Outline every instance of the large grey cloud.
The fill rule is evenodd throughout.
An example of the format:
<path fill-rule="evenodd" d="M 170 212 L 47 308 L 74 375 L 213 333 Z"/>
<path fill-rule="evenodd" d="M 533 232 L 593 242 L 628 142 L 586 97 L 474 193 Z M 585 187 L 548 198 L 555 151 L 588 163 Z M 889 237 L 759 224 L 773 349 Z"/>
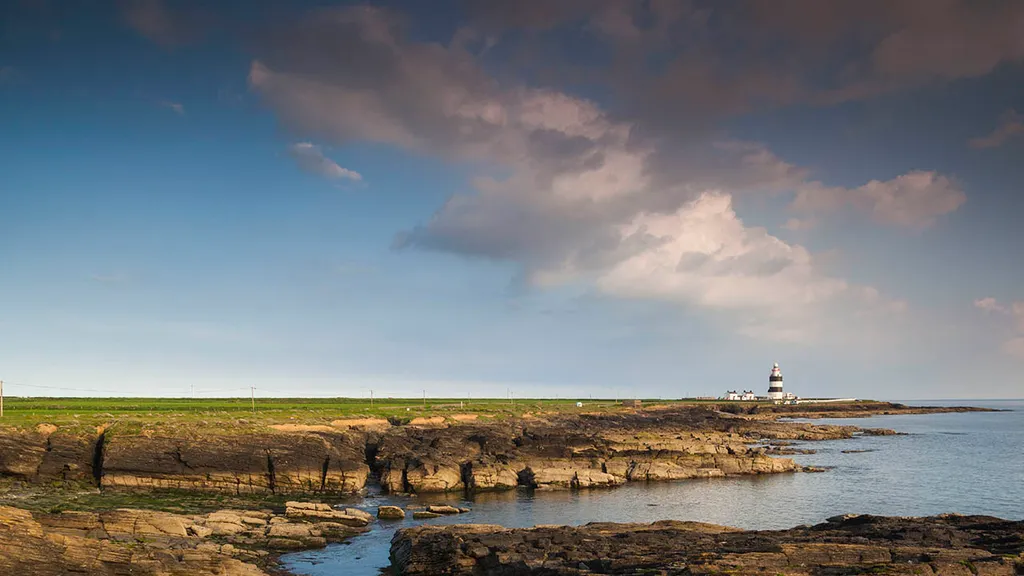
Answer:
<path fill-rule="evenodd" d="M 550 59 L 558 69 L 550 77 L 577 75 L 592 81 L 603 81 L 616 92 L 621 107 L 632 117 L 650 120 L 652 129 L 690 127 L 715 115 L 738 113 L 756 108 L 805 102 L 823 104 L 863 98 L 916 85 L 985 75 L 1001 64 L 1024 62 L 1024 3 L 1014 0 L 782 0 L 771 2 L 696 0 L 682 2 L 667 0 L 597 0 L 593 2 L 552 2 L 529 0 L 513 3 L 467 1 L 475 26 L 534 55 L 544 41 L 557 46 L 568 29 L 609 46 L 606 59 L 595 63 L 591 58 Z"/>
<path fill-rule="evenodd" d="M 807 169 L 787 163 L 760 144 L 733 140 L 702 119 L 687 131 L 655 126 L 647 113 L 630 117 L 560 89 L 536 86 L 495 75 L 461 30 L 449 44 L 410 40 L 403 17 L 387 10 L 361 7 L 321 10 L 266 37 L 250 67 L 249 82 L 292 132 L 327 142 L 371 141 L 450 159 L 479 161 L 498 170 L 485 170 L 471 182 L 472 191 L 452 195 L 428 222 L 400 234 L 396 244 L 519 263 L 534 286 L 586 280 L 607 294 L 627 298 L 647 298 L 722 310 L 734 316 L 745 334 L 806 341 L 827 327 L 846 333 L 866 317 L 887 316 L 903 307 L 872 288 L 854 285 L 823 272 L 806 249 L 744 223 L 733 207 L 734 196 L 797 192 L 793 207 L 814 217 L 851 205 L 890 225 L 921 227 L 958 208 L 964 197 L 957 184 L 938 174 L 923 171 L 847 189 L 809 180 Z M 635 20 L 610 18 L 592 24 L 598 34 L 627 38 L 637 46 L 674 41 L 672 27 L 652 24 L 659 38 L 646 39 L 647 29 L 629 32 Z M 683 100 L 678 114 L 701 118 L 722 110 L 713 97 L 705 104 Z M 523 26 L 556 27 L 565 14 L 541 11 L 524 19 Z M 602 9 L 621 10 L 619 3 L 607 3 Z M 684 18 L 662 6 L 668 17 Z M 828 41 L 812 35 L 805 43 Z M 697 19 L 687 26 L 710 25 Z"/>

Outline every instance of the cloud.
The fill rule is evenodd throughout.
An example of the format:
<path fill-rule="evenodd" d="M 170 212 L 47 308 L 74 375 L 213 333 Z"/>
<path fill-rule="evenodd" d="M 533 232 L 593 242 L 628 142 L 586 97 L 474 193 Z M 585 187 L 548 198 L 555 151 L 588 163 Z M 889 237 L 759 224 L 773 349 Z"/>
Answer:
<path fill-rule="evenodd" d="M 362 180 L 362 176 L 357 172 L 342 167 L 329 158 L 325 157 L 319 147 L 307 142 L 291 144 L 288 149 L 291 156 L 296 162 L 299 167 L 305 171 L 331 179 L 345 179 L 357 181 Z"/>
<path fill-rule="evenodd" d="M 1008 314 L 1009 310 L 998 303 L 995 298 L 987 297 L 988 298 L 979 299 L 974 301 L 974 306 L 987 312 L 995 312 L 1004 314 Z"/>
<path fill-rule="evenodd" d="M 170 8 L 161 0 L 120 0 L 122 17 L 127 25 L 146 38 L 165 47 L 172 47 L 186 44 L 198 40 L 205 32 L 212 20 L 210 12 L 198 9 L 188 9 Z"/>
<path fill-rule="evenodd" d="M 966 196 L 957 183 L 949 178 L 932 171 L 914 171 L 886 181 L 874 180 L 854 189 L 824 186 L 816 181 L 800 186 L 792 205 L 794 210 L 810 213 L 824 213 L 833 212 L 845 206 L 850 206 L 870 214 L 875 221 L 883 223 L 911 228 L 923 228 L 933 225 L 938 217 L 954 212 L 966 201 Z"/>
<path fill-rule="evenodd" d="M 792 341 L 808 341 L 816 336 L 822 304 L 840 301 L 854 301 L 873 307 L 880 302 L 877 290 L 852 286 L 843 280 L 827 276 L 817 269 L 809 252 L 801 246 L 789 244 L 767 233 L 766 229 L 746 226 L 733 210 L 731 196 L 709 191 L 672 214 L 641 214 L 619 230 L 623 238 L 645 237 L 647 247 L 618 262 L 598 276 L 597 285 L 606 293 L 624 297 L 663 300 L 742 314 L 741 330 L 751 336 Z M 895 310 L 900 304 L 885 303 Z"/>
<path fill-rule="evenodd" d="M 857 332 L 850 327 L 891 316 L 906 304 L 823 272 L 806 248 L 781 241 L 762 228 L 748 226 L 734 211 L 733 198 L 816 188 L 814 212 L 840 209 L 848 193 L 858 198 L 853 204 L 888 222 L 918 224 L 953 209 L 933 196 L 954 186 L 936 173 L 915 173 L 886 182 L 872 182 L 852 191 L 807 181 L 807 170 L 786 162 L 758 143 L 737 141 L 714 131 L 697 131 L 680 138 L 645 129 L 641 122 L 619 118 L 591 101 L 556 90 L 500 81 L 484 72 L 476 57 L 457 41 L 447 45 L 409 41 L 404 34 L 402 18 L 388 10 L 363 7 L 317 10 L 295 25 L 275 30 L 262 44 L 249 72 L 249 85 L 292 131 L 333 144 L 367 141 L 490 167 L 471 180 L 471 190 L 452 195 L 427 223 L 399 235 L 395 245 L 514 262 L 532 286 L 543 287 L 581 281 L 612 297 L 661 301 L 721 313 L 735 329 L 755 337 L 810 342 L 829 334 L 839 337 Z"/>
<path fill-rule="evenodd" d="M 160 101 L 160 106 L 167 108 L 171 110 L 180 116 L 185 116 L 185 111 L 184 106 L 180 103 L 168 101 Z"/>
<path fill-rule="evenodd" d="M 1024 337 L 1015 337 L 1008 340 L 1001 347 L 1005 353 L 1016 358 L 1024 359 Z"/>
<path fill-rule="evenodd" d="M 474 25 L 508 46 L 502 53 L 519 51 L 524 57 L 504 59 L 512 66 L 535 72 L 539 68 L 552 78 L 578 78 L 584 82 L 604 82 L 633 116 L 644 119 L 650 129 L 675 129 L 705 122 L 717 116 L 748 112 L 752 109 L 804 103 L 824 104 L 863 99 L 916 86 L 985 75 L 1001 64 L 1024 60 L 1020 29 L 1024 16 L 1024 4 L 1016 1 L 927 0 L 836 2 L 789 0 L 782 2 L 676 2 L 669 0 L 604 0 L 550 3 L 543 0 L 521 0 L 511 8 L 499 2 L 470 2 Z M 593 51 L 584 62 L 559 51 L 567 32 L 601 44 L 606 58 L 595 63 Z M 538 52 L 546 57 L 537 65 Z"/>
<path fill-rule="evenodd" d="M 803 231 L 812 229 L 817 226 L 817 221 L 812 218 L 807 218 L 803 219 L 797 218 L 790 218 L 781 226 L 785 229 L 792 231 Z"/>
<path fill-rule="evenodd" d="M 1009 140 L 1024 133 L 1024 115 L 1019 114 L 1014 110 L 1009 110 L 1000 117 L 1000 124 L 989 134 L 983 137 L 972 138 L 968 141 L 969 147 L 981 149 L 999 147 Z"/>
<path fill-rule="evenodd" d="M 999 302 L 994 298 L 989 297 L 975 300 L 974 306 L 990 314 L 995 314 L 1010 320 L 1010 334 L 1001 346 L 1002 351 L 1010 355 L 1024 360 L 1024 301 L 1016 301 L 1007 305 Z"/>

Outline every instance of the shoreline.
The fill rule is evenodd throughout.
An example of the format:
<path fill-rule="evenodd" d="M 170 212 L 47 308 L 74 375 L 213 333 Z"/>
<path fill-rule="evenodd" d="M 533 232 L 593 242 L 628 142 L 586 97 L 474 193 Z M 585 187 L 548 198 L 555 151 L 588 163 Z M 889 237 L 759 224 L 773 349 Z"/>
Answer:
<path fill-rule="evenodd" d="M 538 526 L 521 530 L 489 525 L 420 526 L 400 530 L 393 539 L 390 550 L 392 568 L 397 576 L 423 576 L 438 574 L 486 576 L 542 574 L 546 576 L 589 574 L 913 574 L 1011 576 L 1024 570 L 1024 523 L 983 516 L 944 515 L 919 518 L 849 515 L 830 518 L 824 523 L 781 530 L 748 531 L 698 522 L 661 521 L 648 524 L 592 523 L 581 526 Z"/>
<path fill-rule="evenodd" d="M 361 420 L 341 430 L 297 423 L 272 427 L 273 432 L 205 438 L 199 433 L 189 442 L 208 451 L 208 461 L 219 461 L 214 481 L 197 482 L 191 475 L 204 461 L 145 428 L 131 435 L 99 433 L 99 448 L 114 459 L 112 482 L 104 483 L 111 469 L 101 461 L 100 491 L 82 501 L 58 490 L 49 494 L 49 500 L 12 498 L 18 490 L 29 492 L 54 479 L 45 472 L 57 468 L 67 489 L 96 475 L 80 461 L 89 451 L 67 449 L 89 443 L 60 436 L 60 429 L 46 429 L 42 454 L 34 450 L 7 451 L 12 439 L 43 437 L 42 431 L 0 431 L 0 473 L 31 468 L 25 457 L 38 457 L 35 479 L 19 475 L 18 486 L 0 484 L 0 506 L 21 504 L 30 509 L 56 501 L 56 508 L 102 509 L 113 501 L 129 504 L 136 497 L 143 508 L 132 513 L 147 514 L 154 501 L 203 493 L 211 497 L 210 503 L 185 502 L 179 507 L 195 524 L 197 508 L 215 508 L 219 500 L 232 502 L 212 514 L 244 512 L 247 500 L 259 514 L 282 517 L 282 499 L 309 499 L 323 503 L 361 497 L 369 480 L 378 478 L 387 492 L 425 495 L 529 488 L 540 490 L 612 488 L 626 482 L 672 480 L 754 474 L 814 471 L 783 458 L 789 440 L 811 441 L 850 438 L 857 434 L 894 434 L 892 430 L 787 422 L 795 410 L 758 409 L 766 413 L 734 414 L 703 406 L 671 406 L 571 414 L 532 414 L 496 422 L 482 422 L 475 418 L 438 420 L 383 427 L 379 421 Z M 298 535 L 286 550 L 266 551 L 270 530 L 245 536 L 263 547 L 265 553 L 254 564 L 266 574 L 286 574 L 277 561 L 281 554 L 326 546 L 329 541 L 342 541 L 355 534 L 337 529 L 327 538 L 316 524 L 310 529 L 290 527 Z M 870 415 L 861 404 L 855 414 L 861 417 L 890 413 L 924 414 L 991 410 L 966 407 L 914 407 L 872 402 Z M 242 438 L 275 444 L 259 459 L 239 459 L 233 450 Z M 221 538 L 217 545 L 229 544 L 227 556 L 238 561 L 253 559 L 247 551 Z M 78 460 L 74 468 L 48 461 L 56 456 Z M 271 470 L 229 469 L 237 464 L 271 466 Z M 235 494 L 223 490 L 227 476 L 235 479 Z M 820 417 L 837 417 L 832 404 L 826 412 Z M 137 467 L 126 475 L 123 460 Z M 242 491 L 240 477 L 246 473 L 250 479 Z M 158 467 L 173 462 L 174 470 Z M 71 536 L 89 539 L 88 532 Z"/>

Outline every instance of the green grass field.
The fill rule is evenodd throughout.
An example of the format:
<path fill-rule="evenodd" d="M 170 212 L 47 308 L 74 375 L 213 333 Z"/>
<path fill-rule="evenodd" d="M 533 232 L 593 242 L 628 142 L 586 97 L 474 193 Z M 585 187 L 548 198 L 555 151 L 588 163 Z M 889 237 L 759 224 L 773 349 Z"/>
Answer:
<path fill-rule="evenodd" d="M 118 422 L 158 425 L 191 423 L 204 426 L 216 426 L 221 423 L 260 425 L 296 423 L 307 424 L 328 424 L 335 419 L 354 418 L 389 418 L 407 421 L 412 418 L 464 414 L 476 414 L 483 418 L 499 418 L 522 415 L 527 412 L 572 412 L 621 409 L 621 402 L 611 399 L 518 399 L 513 403 L 505 399 L 407 398 L 385 398 L 372 401 L 364 398 L 255 398 L 255 413 L 250 398 L 193 399 L 173 398 L 15 398 L 5 398 L 5 410 L 0 426 L 25 427 L 45 423 L 66 427 L 93 426 Z M 711 402 L 694 400 L 643 400 L 645 406 L 657 404 Z M 576 402 L 583 402 L 583 408 L 577 407 Z"/>

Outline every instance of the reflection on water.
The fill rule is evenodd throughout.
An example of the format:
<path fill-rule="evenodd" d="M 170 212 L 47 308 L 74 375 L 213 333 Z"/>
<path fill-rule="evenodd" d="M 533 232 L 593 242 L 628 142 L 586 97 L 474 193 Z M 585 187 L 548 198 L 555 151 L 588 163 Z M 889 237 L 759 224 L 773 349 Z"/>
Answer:
<path fill-rule="evenodd" d="M 1013 412 L 886 416 L 851 421 L 860 426 L 894 428 L 907 436 L 864 436 L 849 440 L 801 443 L 805 447 L 817 450 L 817 454 L 792 456 L 802 464 L 829 467 L 828 472 L 697 480 L 668 483 L 632 483 L 615 489 L 549 492 L 517 491 L 479 494 L 467 499 L 461 495 L 397 498 L 376 494 L 363 499 L 358 506 L 372 512 L 381 504 L 407 505 L 452 502 L 472 508 L 471 513 L 425 521 L 434 524 L 475 523 L 499 524 L 510 527 L 525 527 L 541 524 L 581 524 L 594 521 L 647 522 L 664 519 L 693 520 L 756 529 L 782 528 L 816 523 L 834 515 L 853 512 L 892 515 L 928 515 L 949 512 L 992 515 L 1024 520 L 1024 401 L 970 403 L 1014 410 Z M 389 543 L 395 529 L 421 523 L 409 519 L 397 522 L 376 521 L 370 533 L 326 549 L 289 555 L 285 563 L 297 574 L 331 576 L 375 574 L 388 564 Z M 851 420 L 823 419 L 815 422 L 849 424 Z"/>

